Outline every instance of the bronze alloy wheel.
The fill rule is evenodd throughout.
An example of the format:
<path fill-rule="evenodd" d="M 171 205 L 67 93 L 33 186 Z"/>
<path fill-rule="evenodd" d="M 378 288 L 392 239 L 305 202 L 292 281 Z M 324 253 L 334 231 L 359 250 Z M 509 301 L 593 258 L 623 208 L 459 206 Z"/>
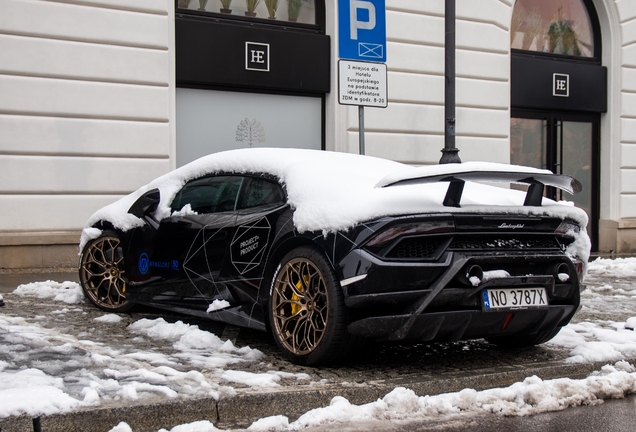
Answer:
<path fill-rule="evenodd" d="M 329 298 L 324 277 L 315 263 L 306 258 L 294 258 L 285 263 L 278 273 L 273 285 L 271 303 L 274 331 L 277 338 L 286 350 L 297 356 L 307 355 L 316 349 L 323 338 L 328 324 L 329 316 L 328 310 L 329 304 Z"/>
<path fill-rule="evenodd" d="M 95 305 L 101 309 L 114 312 L 124 312 L 130 309 L 132 305 L 126 298 L 126 284 L 124 278 L 123 254 L 120 245 L 120 241 L 115 235 L 105 235 L 89 243 L 82 254 L 80 266 L 80 281 L 86 295 Z"/>

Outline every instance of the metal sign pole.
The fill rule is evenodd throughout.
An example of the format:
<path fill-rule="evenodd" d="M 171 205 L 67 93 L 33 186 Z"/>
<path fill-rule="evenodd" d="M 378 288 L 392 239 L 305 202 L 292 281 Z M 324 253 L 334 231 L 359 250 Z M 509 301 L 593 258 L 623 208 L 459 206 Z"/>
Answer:
<path fill-rule="evenodd" d="M 364 125 L 364 106 L 360 105 L 358 108 L 359 113 L 359 154 L 364 156 L 365 152 L 365 148 Z"/>

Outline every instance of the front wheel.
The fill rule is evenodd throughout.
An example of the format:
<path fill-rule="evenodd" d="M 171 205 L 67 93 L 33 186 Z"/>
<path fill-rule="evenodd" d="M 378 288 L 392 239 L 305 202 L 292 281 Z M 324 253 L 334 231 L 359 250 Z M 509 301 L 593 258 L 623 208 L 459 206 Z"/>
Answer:
<path fill-rule="evenodd" d="M 126 292 L 126 282 L 124 278 L 124 258 L 120 240 L 114 232 L 105 232 L 103 235 L 91 241 L 85 246 L 80 259 L 79 277 L 81 285 L 86 296 L 93 304 L 104 311 L 115 312 L 129 312 L 135 305 L 127 299 Z"/>
<path fill-rule="evenodd" d="M 269 316 L 275 341 L 286 357 L 296 364 L 309 365 L 332 362 L 346 357 L 353 347 L 355 340 L 346 330 L 349 317 L 347 308 L 344 304 L 342 291 L 331 266 L 323 255 L 318 250 L 308 247 L 300 247 L 289 252 L 282 260 L 272 282 L 269 301 Z"/>

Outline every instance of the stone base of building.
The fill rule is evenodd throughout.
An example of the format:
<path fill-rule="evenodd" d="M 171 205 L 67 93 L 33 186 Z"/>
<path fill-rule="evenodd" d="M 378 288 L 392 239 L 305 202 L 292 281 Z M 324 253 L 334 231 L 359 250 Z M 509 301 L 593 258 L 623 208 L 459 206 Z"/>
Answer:
<path fill-rule="evenodd" d="M 64 231 L 60 232 L 30 232 L 0 233 L 0 270 L 39 269 L 63 269 L 77 268 L 79 260 L 78 248 L 81 231 Z"/>
<path fill-rule="evenodd" d="M 622 254 L 632 254 L 636 255 L 636 218 L 622 219 L 617 221 L 611 220 L 600 220 L 599 225 L 599 252 Z"/>

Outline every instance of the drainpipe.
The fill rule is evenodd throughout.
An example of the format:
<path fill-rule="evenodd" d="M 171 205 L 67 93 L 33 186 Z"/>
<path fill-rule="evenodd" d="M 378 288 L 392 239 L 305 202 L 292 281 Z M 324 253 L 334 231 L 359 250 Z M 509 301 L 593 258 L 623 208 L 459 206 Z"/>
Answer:
<path fill-rule="evenodd" d="M 455 0 L 445 0 L 445 141 L 444 148 L 441 150 L 442 154 L 439 164 L 456 163 L 462 163 L 458 154 L 459 150 L 455 145 L 455 124 L 456 120 L 455 115 L 455 67 L 456 63 L 455 58 L 455 19 L 456 17 Z"/>

